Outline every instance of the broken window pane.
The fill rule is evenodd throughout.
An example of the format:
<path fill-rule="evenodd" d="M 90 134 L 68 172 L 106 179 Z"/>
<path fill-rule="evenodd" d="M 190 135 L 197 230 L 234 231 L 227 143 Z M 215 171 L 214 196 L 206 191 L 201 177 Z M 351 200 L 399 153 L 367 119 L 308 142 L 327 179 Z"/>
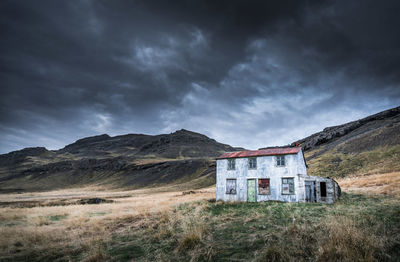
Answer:
<path fill-rule="evenodd" d="M 266 195 L 270 194 L 270 179 L 258 179 L 258 184 L 259 190 L 258 190 L 260 195 Z"/>
<path fill-rule="evenodd" d="M 294 178 L 282 178 L 282 194 L 294 194 Z"/>
<path fill-rule="evenodd" d="M 226 182 L 226 194 L 236 194 L 236 179 L 227 179 Z"/>

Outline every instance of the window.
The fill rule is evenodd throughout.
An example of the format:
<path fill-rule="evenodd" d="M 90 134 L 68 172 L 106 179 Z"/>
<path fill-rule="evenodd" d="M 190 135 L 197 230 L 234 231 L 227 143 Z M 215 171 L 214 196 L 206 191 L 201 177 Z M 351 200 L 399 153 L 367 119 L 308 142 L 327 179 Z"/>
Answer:
<path fill-rule="evenodd" d="M 231 170 L 235 170 L 235 159 L 228 159 L 228 168 L 226 169 Z"/>
<path fill-rule="evenodd" d="M 320 182 L 320 193 L 321 197 L 326 197 L 326 182 Z"/>
<path fill-rule="evenodd" d="M 257 158 L 248 158 L 248 169 L 257 169 Z"/>
<path fill-rule="evenodd" d="M 285 156 L 283 155 L 281 156 L 276 156 L 277 164 L 277 166 L 285 166 Z"/>
<path fill-rule="evenodd" d="M 282 178 L 282 194 L 294 194 L 294 178 Z"/>
<path fill-rule="evenodd" d="M 236 194 L 236 179 L 227 179 L 226 182 L 226 194 Z"/>
<path fill-rule="evenodd" d="M 267 179 L 258 179 L 258 186 L 259 190 L 258 191 L 260 195 L 269 195 L 270 193 L 270 180 L 269 178 Z"/>

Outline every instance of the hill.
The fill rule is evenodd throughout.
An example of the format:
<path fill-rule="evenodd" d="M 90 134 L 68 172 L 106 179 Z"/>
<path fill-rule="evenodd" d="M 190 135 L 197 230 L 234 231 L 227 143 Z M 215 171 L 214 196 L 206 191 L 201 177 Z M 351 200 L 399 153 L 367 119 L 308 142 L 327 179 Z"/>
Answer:
<path fill-rule="evenodd" d="M 33 148 L 28 148 L 0 155 L 0 185 L 1 191 L 24 191 L 49 190 L 68 187 L 91 185 L 98 185 L 114 188 L 121 187 L 138 188 L 169 184 L 180 184 L 191 180 L 193 188 L 211 185 L 215 180 L 215 165 L 213 158 L 227 151 L 235 151 L 241 149 L 220 143 L 201 134 L 182 129 L 170 134 L 155 135 L 131 134 L 112 137 L 106 134 L 81 139 L 59 150 L 50 151 L 43 147 Z"/>
<path fill-rule="evenodd" d="M 316 175 L 334 177 L 342 177 L 352 175 L 362 175 L 400 171 L 400 107 L 396 107 L 361 119 L 338 126 L 328 127 L 322 131 L 295 142 L 292 144 L 298 143 L 302 146 L 305 152 L 306 159 L 309 165 L 309 174 Z"/>
<path fill-rule="evenodd" d="M 184 189 L 208 186 L 215 183 L 215 165 L 214 158 L 224 152 L 242 150 L 216 141 L 201 134 L 182 129 L 173 133 L 157 135 L 130 134 L 111 137 L 106 134 L 81 139 L 58 150 L 50 151 L 43 147 L 28 148 L 0 155 L 0 192 L 53 190 L 54 189 L 95 185 L 111 188 L 128 188 L 132 189 L 168 185 L 173 185 L 177 187 L 184 185 Z M 326 128 L 322 131 L 297 141 L 303 148 L 309 168 L 309 174 L 336 178 L 354 175 L 365 175 L 400 171 L 400 106 L 345 124 Z"/>

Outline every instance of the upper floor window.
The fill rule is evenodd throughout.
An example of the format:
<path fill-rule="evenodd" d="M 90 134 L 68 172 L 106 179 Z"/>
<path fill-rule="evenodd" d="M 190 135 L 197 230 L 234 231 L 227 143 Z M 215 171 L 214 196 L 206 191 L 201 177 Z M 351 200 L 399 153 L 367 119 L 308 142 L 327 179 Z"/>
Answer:
<path fill-rule="evenodd" d="M 276 162 L 277 160 L 276 165 L 279 166 L 285 166 L 285 156 L 283 155 L 279 155 L 281 156 L 276 156 Z"/>
<path fill-rule="evenodd" d="M 248 169 L 257 169 L 257 158 L 248 158 Z"/>
<path fill-rule="evenodd" d="M 282 194 L 294 194 L 294 178 L 282 178 Z"/>
<path fill-rule="evenodd" d="M 228 165 L 227 169 L 230 170 L 235 170 L 235 159 L 228 159 Z"/>

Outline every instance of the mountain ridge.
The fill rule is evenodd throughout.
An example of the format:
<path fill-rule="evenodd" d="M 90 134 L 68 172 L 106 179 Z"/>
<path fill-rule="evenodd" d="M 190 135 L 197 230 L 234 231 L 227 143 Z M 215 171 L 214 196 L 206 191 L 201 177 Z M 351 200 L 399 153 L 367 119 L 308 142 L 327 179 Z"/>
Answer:
<path fill-rule="evenodd" d="M 157 135 L 131 134 L 121 135 L 112 137 L 105 134 L 82 138 L 58 150 L 48 150 L 44 147 L 32 148 L 27 148 L 0 155 L 0 188 L 9 192 L 12 188 L 20 190 L 48 190 L 52 189 L 93 184 L 115 187 L 127 187 L 132 188 L 154 186 L 171 183 L 186 182 L 191 179 L 199 181 L 199 186 L 210 185 L 215 179 L 215 157 L 227 151 L 237 151 L 243 148 L 236 148 L 218 142 L 202 134 L 182 129 L 172 133 Z"/>
<path fill-rule="evenodd" d="M 398 144 L 400 144 L 400 137 L 398 134 L 400 131 L 400 107 L 395 107 L 363 118 L 340 125 L 328 127 L 319 132 L 313 134 L 305 138 L 296 141 L 291 144 L 292 146 L 297 143 L 302 147 L 305 152 L 310 151 L 319 151 L 312 156 L 315 157 L 335 147 L 339 150 L 347 153 L 356 152 L 360 152 L 374 149 L 379 146 L 388 146 Z M 346 142 L 346 146 L 339 144 Z M 367 137 L 371 139 L 363 139 L 361 139 Z"/>
<path fill-rule="evenodd" d="M 181 129 L 169 134 L 152 135 L 140 134 L 129 134 L 114 136 L 104 134 L 82 138 L 57 150 L 48 150 L 43 147 L 26 148 L 0 155 L 0 192 L 24 191 L 37 191 L 89 185 L 98 185 L 114 188 L 139 188 L 166 185 L 190 184 L 193 180 L 192 188 L 212 185 L 215 181 L 215 157 L 225 152 L 245 150 L 220 143 L 200 133 Z M 321 131 L 292 143 L 291 147 L 298 143 L 303 147 L 309 168 L 309 174 L 334 177 L 350 174 L 400 170 L 400 143 L 400 106 L 361 119 L 340 125 L 325 128 Z"/>

